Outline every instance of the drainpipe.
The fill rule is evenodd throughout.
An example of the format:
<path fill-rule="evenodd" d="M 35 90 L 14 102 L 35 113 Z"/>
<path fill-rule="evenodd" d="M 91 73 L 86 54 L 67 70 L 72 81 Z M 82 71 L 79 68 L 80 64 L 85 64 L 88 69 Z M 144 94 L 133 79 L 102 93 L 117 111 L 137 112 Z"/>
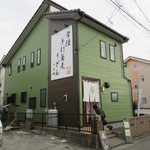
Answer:
<path fill-rule="evenodd" d="M 133 114 L 132 115 L 136 114 L 134 113 L 133 104 L 133 100 L 132 91 L 132 87 L 131 80 L 125 76 L 124 62 L 124 61 L 121 62 L 124 64 L 122 65 L 123 71 L 123 77 L 129 82 L 130 86 L 130 91 L 132 103 L 132 112 Z M 122 59 L 123 61 L 123 49 L 121 45 L 122 51 Z"/>

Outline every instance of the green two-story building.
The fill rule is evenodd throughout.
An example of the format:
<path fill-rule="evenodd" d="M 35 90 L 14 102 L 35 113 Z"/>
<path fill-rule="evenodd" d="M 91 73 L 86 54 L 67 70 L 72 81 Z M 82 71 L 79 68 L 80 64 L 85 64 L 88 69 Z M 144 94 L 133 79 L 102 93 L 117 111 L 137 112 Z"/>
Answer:
<path fill-rule="evenodd" d="M 106 114 L 108 121 L 116 121 L 121 120 L 125 117 L 132 117 L 132 105 L 130 81 L 125 77 L 124 70 L 122 46 L 123 43 L 129 41 L 126 37 L 108 27 L 80 10 L 67 10 L 63 7 L 49 0 L 45 0 L 41 5 L 23 31 L 5 58 L 2 64 L 6 67 L 5 80 L 5 103 L 13 103 L 19 106 L 17 109 L 18 112 L 26 112 L 26 109 L 33 109 L 33 111 L 38 113 L 45 112 L 45 108 L 57 108 L 59 113 L 64 114 L 90 114 L 95 113 L 93 109 L 93 105 L 96 104 L 101 107 L 102 107 Z"/>

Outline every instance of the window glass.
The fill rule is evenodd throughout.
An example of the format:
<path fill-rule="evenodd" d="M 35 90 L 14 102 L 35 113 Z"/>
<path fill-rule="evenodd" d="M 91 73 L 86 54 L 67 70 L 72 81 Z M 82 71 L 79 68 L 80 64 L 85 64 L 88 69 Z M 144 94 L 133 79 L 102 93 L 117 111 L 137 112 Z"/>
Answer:
<path fill-rule="evenodd" d="M 40 105 L 41 107 L 45 107 L 46 105 L 46 89 L 41 89 L 40 94 Z"/>
<path fill-rule="evenodd" d="M 32 52 L 31 55 L 31 61 L 30 59 L 31 65 L 30 63 L 31 68 L 34 67 L 34 52 Z"/>
<path fill-rule="evenodd" d="M 21 58 L 19 58 L 17 64 L 17 71 L 20 72 L 21 68 Z"/>
<path fill-rule="evenodd" d="M 143 82 L 144 82 L 144 78 L 143 74 L 140 78 L 140 81 Z"/>
<path fill-rule="evenodd" d="M 142 103 L 147 103 L 147 101 L 146 97 L 142 97 Z"/>
<path fill-rule="evenodd" d="M 136 70 L 137 70 L 137 64 L 133 64 L 133 69 Z"/>
<path fill-rule="evenodd" d="M 29 100 L 29 109 L 35 109 L 36 107 L 36 97 L 30 97 Z"/>
<path fill-rule="evenodd" d="M 26 103 L 27 96 L 27 92 L 22 92 L 21 95 L 21 101 L 22 103 Z"/>
<path fill-rule="evenodd" d="M 115 47 L 111 45 L 110 46 L 110 60 L 112 61 L 116 61 L 115 51 Z"/>
<path fill-rule="evenodd" d="M 41 63 L 41 49 L 38 49 L 37 52 L 37 65 L 40 65 Z"/>
<path fill-rule="evenodd" d="M 113 102 L 117 102 L 118 100 L 118 93 L 114 92 L 112 92 L 111 95 L 111 99 Z"/>
<path fill-rule="evenodd" d="M 22 70 L 24 71 L 26 68 L 26 56 L 24 56 L 22 62 Z"/>
<path fill-rule="evenodd" d="M 134 87 L 137 92 L 138 90 L 138 85 L 134 85 L 136 86 Z"/>
<path fill-rule="evenodd" d="M 106 54 L 106 43 L 104 41 L 100 41 L 100 53 L 102 58 L 106 58 L 107 57 Z"/>
<path fill-rule="evenodd" d="M 9 64 L 8 69 L 8 75 L 10 76 L 12 73 L 12 64 L 13 63 Z"/>

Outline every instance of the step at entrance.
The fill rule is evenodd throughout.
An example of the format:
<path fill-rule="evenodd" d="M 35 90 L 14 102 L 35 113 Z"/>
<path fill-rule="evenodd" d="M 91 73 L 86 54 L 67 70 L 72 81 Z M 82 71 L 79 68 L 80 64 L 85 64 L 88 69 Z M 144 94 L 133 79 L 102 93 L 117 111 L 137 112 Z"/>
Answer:
<path fill-rule="evenodd" d="M 118 146 L 122 144 L 126 144 L 126 143 L 125 139 L 117 137 L 115 133 L 110 132 L 106 132 L 108 141 L 108 143 L 111 149 L 112 148 Z"/>

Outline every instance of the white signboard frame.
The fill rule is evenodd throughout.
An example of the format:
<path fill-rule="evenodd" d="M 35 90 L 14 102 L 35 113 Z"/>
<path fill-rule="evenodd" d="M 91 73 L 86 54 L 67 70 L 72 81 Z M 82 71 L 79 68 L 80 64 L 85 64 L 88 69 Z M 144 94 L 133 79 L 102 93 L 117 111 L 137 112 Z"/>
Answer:
<path fill-rule="evenodd" d="M 51 36 L 51 80 L 56 80 L 64 78 L 73 76 L 73 36 L 72 25 L 68 27 Z"/>

